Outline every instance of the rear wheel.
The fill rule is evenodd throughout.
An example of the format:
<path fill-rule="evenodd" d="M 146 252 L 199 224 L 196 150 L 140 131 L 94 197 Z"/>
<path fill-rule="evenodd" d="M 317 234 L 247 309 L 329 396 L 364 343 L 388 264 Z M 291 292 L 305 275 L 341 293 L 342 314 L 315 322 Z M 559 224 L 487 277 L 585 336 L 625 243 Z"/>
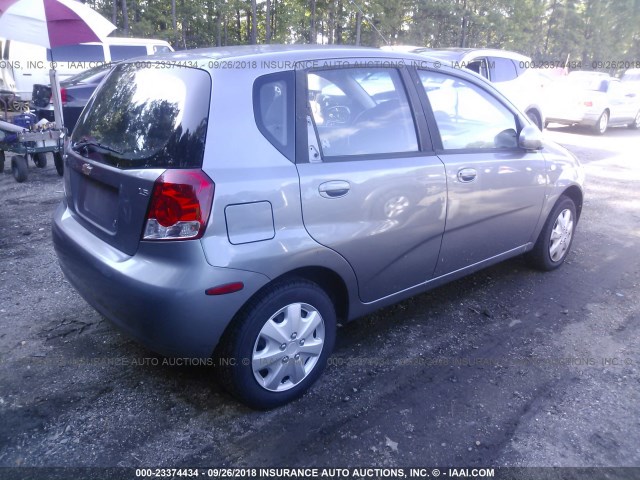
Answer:
<path fill-rule="evenodd" d="M 46 153 L 34 153 L 33 158 L 35 165 L 39 168 L 45 168 L 47 165 L 47 158 Z"/>
<path fill-rule="evenodd" d="M 537 241 L 533 249 L 527 255 L 528 262 L 535 268 L 546 271 L 554 270 L 563 264 L 570 249 L 577 220 L 575 203 L 568 197 L 562 196 L 556 204 L 548 217 Z"/>
<path fill-rule="evenodd" d="M 59 176 L 63 176 L 64 172 L 64 164 L 63 159 L 62 152 L 54 152 L 53 156 L 54 158 L 54 162 L 56 170 Z"/>
<path fill-rule="evenodd" d="M 216 354 L 222 366 L 219 378 L 224 387 L 241 401 L 254 408 L 267 409 L 282 405 L 300 396 L 316 381 L 323 371 L 334 344 L 336 327 L 336 318 L 334 306 L 325 292 L 314 283 L 301 279 L 288 281 L 271 286 L 244 308 L 224 336 Z"/>
<path fill-rule="evenodd" d="M 27 178 L 28 174 L 28 167 L 27 160 L 24 156 L 20 155 L 16 155 L 12 157 L 12 173 L 16 181 L 20 183 L 24 182 Z"/>
<path fill-rule="evenodd" d="M 628 128 L 633 129 L 640 129 L 640 109 L 637 113 L 635 118 L 633 122 L 628 125 Z"/>
<path fill-rule="evenodd" d="M 601 135 L 602 135 L 607 131 L 608 127 L 609 119 L 609 115 L 608 111 L 604 111 L 599 118 L 596 124 L 594 125 L 593 130 L 596 134 Z"/>

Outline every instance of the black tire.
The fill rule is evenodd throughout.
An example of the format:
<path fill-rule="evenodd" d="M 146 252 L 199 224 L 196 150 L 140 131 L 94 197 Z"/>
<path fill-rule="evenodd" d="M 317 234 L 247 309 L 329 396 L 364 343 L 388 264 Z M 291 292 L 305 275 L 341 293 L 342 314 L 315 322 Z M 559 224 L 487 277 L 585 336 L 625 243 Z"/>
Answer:
<path fill-rule="evenodd" d="M 336 323 L 335 309 L 328 295 L 317 284 L 301 279 L 291 279 L 269 287 L 246 305 L 233 321 L 225 333 L 215 354 L 221 367 L 218 377 L 223 387 L 240 401 L 255 409 L 270 409 L 287 403 L 299 397 L 318 379 L 325 367 L 335 341 Z M 319 318 L 317 327 L 300 333 L 294 332 L 287 336 L 282 332 L 293 325 L 295 314 L 291 321 L 287 316 L 294 306 L 300 306 L 299 327 L 304 328 L 304 322 Z M 268 337 L 263 334 L 263 328 L 274 328 L 283 335 L 278 337 L 278 341 L 270 340 L 277 336 Z M 258 370 L 260 357 L 268 352 L 272 352 L 264 368 Z M 320 349 L 319 354 L 302 358 L 313 345 Z M 301 379 L 297 381 L 293 378 L 302 371 Z M 298 353 L 295 360 L 289 356 Z M 303 370 L 296 370 L 296 365 Z"/>
<path fill-rule="evenodd" d="M 64 173 L 64 163 L 63 159 L 62 152 L 54 152 L 54 155 L 53 153 L 55 167 L 58 174 L 58 175 L 62 177 Z"/>
<path fill-rule="evenodd" d="M 0 151 L 0 174 L 3 174 L 4 172 L 5 158 L 5 152 L 1 150 Z"/>
<path fill-rule="evenodd" d="M 24 182 L 28 176 L 28 167 L 27 160 L 24 156 L 20 155 L 16 155 L 12 157 L 12 173 L 16 181 L 20 183 Z"/>
<path fill-rule="evenodd" d="M 533 249 L 526 254 L 527 261 L 534 268 L 544 271 L 551 271 L 561 266 L 564 262 L 570 250 L 574 235 L 576 224 L 577 226 L 576 207 L 574 201 L 566 196 L 562 196 L 555 205 L 548 217 Z M 554 246 L 557 246 L 553 254 L 551 251 Z M 552 241 L 552 235 L 556 238 Z"/>
<path fill-rule="evenodd" d="M 596 123 L 592 128 L 593 132 L 598 135 L 602 135 L 607 132 L 609 121 L 609 113 L 605 110 L 601 115 Z"/>
<path fill-rule="evenodd" d="M 35 153 L 32 158 L 33 158 L 34 164 L 39 168 L 45 168 L 47 165 L 47 157 L 46 153 L 42 152 L 40 153 Z"/>
<path fill-rule="evenodd" d="M 529 110 L 526 114 L 529 119 L 542 131 L 544 128 L 544 126 L 542 122 L 540 114 L 537 111 L 533 110 Z"/>
<path fill-rule="evenodd" d="M 628 128 L 631 129 L 635 130 L 640 129 L 640 109 L 637 113 L 635 118 L 633 122 L 628 125 Z"/>

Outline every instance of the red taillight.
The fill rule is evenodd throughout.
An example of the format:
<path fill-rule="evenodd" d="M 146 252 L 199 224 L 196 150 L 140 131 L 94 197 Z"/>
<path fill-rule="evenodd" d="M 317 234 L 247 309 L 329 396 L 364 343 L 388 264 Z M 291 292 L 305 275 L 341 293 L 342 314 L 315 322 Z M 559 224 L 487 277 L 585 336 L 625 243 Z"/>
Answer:
<path fill-rule="evenodd" d="M 61 103 L 64 104 L 68 102 L 68 96 L 67 91 L 65 88 L 61 88 L 60 91 L 60 93 Z"/>
<path fill-rule="evenodd" d="M 584 101 L 584 105 L 587 107 L 591 107 L 593 106 L 593 102 L 591 101 Z"/>
<path fill-rule="evenodd" d="M 204 232 L 208 219 L 214 194 L 214 184 L 208 176 L 200 170 L 168 170 L 156 180 L 151 197 L 143 238 L 147 240 L 175 240 L 200 238 Z"/>

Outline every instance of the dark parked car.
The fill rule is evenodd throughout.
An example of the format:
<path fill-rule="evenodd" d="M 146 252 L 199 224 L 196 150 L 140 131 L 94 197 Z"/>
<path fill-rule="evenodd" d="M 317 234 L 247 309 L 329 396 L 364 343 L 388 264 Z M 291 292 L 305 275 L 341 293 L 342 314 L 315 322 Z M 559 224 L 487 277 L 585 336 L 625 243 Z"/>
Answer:
<path fill-rule="evenodd" d="M 441 67 L 419 55 L 385 52 L 379 49 L 287 46 L 256 46 L 199 50 L 159 57 L 157 61 L 180 61 L 181 68 L 154 68 L 127 60 L 115 68 L 96 91 L 77 123 L 66 158 L 64 198 L 53 217 L 53 241 L 64 275 L 92 306 L 130 335 L 162 354 L 208 360 L 214 357 L 221 382 L 232 393 L 252 407 L 274 407 L 300 396 L 320 375 L 331 352 L 339 323 L 343 323 L 511 257 L 526 254 L 531 264 L 546 271 L 560 267 L 567 256 L 582 209 L 584 172 L 578 160 L 565 149 L 544 139 L 540 130 L 485 79 L 461 69 Z M 227 69 L 220 65 L 245 65 Z"/>
<path fill-rule="evenodd" d="M 60 82 L 61 88 L 61 97 L 64 123 L 69 132 L 72 132 L 81 113 L 93 93 L 98 86 L 115 64 L 113 63 L 107 63 L 95 67 L 80 73 Z M 36 84 L 33 88 L 32 97 L 32 101 L 35 108 L 38 121 L 43 118 L 53 123 L 54 119 L 54 114 L 53 107 L 51 103 L 51 87 L 47 85 Z"/>

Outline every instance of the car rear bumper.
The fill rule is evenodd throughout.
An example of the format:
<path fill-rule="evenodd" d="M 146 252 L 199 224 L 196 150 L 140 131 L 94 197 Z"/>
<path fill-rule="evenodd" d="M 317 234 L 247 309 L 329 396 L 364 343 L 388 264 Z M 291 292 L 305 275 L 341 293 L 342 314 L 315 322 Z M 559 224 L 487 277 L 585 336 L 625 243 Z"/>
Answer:
<path fill-rule="evenodd" d="M 266 276 L 252 272 L 211 266 L 206 262 L 200 241 L 168 242 L 142 242 L 135 255 L 129 256 L 112 247 L 89 232 L 76 220 L 63 201 L 54 214 L 52 232 L 54 245 L 62 270 L 69 281 L 90 305 L 129 335 L 152 350 L 164 355 L 193 358 L 206 358 L 210 357 L 225 328 L 245 302 L 269 280 Z M 232 282 L 244 282 L 244 288 L 238 292 L 217 296 L 205 295 L 205 289 Z"/>

